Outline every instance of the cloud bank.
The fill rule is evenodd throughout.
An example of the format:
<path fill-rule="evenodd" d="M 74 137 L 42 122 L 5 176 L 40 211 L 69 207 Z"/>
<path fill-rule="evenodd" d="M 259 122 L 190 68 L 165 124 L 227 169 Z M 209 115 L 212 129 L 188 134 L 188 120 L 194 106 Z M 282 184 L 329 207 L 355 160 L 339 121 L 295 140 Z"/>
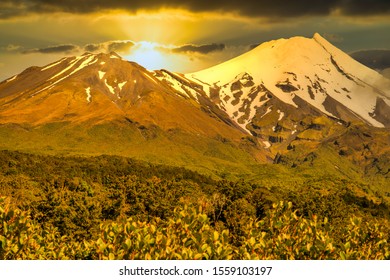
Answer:
<path fill-rule="evenodd" d="M 76 51 L 80 50 L 79 49 L 79 47 L 75 45 L 69 44 L 65 44 L 63 45 L 52 46 L 41 48 L 37 48 L 25 50 L 22 51 L 23 54 L 36 53 L 50 54 L 55 53 L 68 53 Z"/>
<path fill-rule="evenodd" d="M 88 44 L 84 46 L 84 50 L 88 52 L 123 52 L 128 53 L 135 44 L 133 41 L 127 40 L 123 40 L 125 41 L 111 41 L 102 43 L 94 44 Z"/>
<path fill-rule="evenodd" d="M 211 52 L 220 51 L 224 50 L 226 46 L 224 45 L 226 44 L 218 44 L 214 43 L 212 44 L 198 45 L 194 45 L 190 44 L 174 48 L 171 49 L 172 52 L 179 53 L 194 53 L 207 54 Z"/>
<path fill-rule="evenodd" d="M 373 69 L 382 70 L 387 69 L 385 68 L 390 68 L 390 50 L 361 50 L 363 51 L 359 51 L 351 53 L 350 56 L 361 63 Z"/>
<path fill-rule="evenodd" d="M 47 13 L 60 12 L 79 13 L 83 14 L 108 10 L 124 10 L 133 13 L 146 10 L 156 10 L 166 8 L 179 9 L 183 9 L 194 12 L 231 12 L 246 16 L 265 17 L 295 17 L 313 15 L 328 15 L 334 13 L 345 15 L 357 15 L 361 16 L 374 15 L 383 15 L 390 14 L 390 1 L 386 0 L 332 0 L 320 1 L 296 0 L 292 1 L 276 0 L 249 0 L 245 1 L 227 0 L 216 0 L 212 1 L 198 0 L 189 0 L 185 1 L 179 0 L 152 0 L 144 1 L 136 0 L 132 1 L 122 0 L 91 0 L 87 1 L 71 0 L 54 1 L 50 0 L 2 0 L 0 4 L 0 18 L 8 18 L 16 16 L 22 16 L 31 13 Z"/>
<path fill-rule="evenodd" d="M 126 54 L 131 53 L 133 47 L 136 47 L 139 43 L 129 40 L 118 40 L 114 41 L 110 41 L 98 43 L 92 43 L 81 46 L 76 45 L 72 44 L 66 44 L 44 47 L 41 48 L 25 49 L 19 46 L 9 46 L 5 49 L 10 52 L 17 51 L 23 54 L 39 53 L 44 54 L 62 53 L 66 54 L 80 52 L 104 53 L 115 52 Z M 179 54 L 207 54 L 213 52 L 223 51 L 227 46 L 224 44 L 220 44 L 215 43 L 211 44 L 204 44 L 202 45 L 188 44 L 181 46 L 171 46 L 169 47 L 156 44 L 156 48 L 161 51 L 174 53 Z"/>

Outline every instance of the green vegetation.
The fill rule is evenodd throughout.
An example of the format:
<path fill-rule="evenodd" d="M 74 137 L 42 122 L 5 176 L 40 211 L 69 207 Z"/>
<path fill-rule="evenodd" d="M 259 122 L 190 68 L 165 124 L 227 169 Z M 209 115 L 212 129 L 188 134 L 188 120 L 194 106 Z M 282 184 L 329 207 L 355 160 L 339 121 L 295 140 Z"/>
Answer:
<path fill-rule="evenodd" d="M 155 126 L 143 126 L 117 121 L 117 122 L 89 125 L 85 123 L 79 125 L 75 124 L 62 122 L 46 124 L 36 127 L 25 124 L 0 124 L 0 150 L 18 151 L 35 154 L 69 156 L 80 156 L 119 155 L 149 162 L 155 164 L 163 164 L 173 166 L 184 166 L 189 169 L 209 175 L 214 176 L 216 171 L 231 178 L 250 173 L 250 165 L 258 164 L 248 152 L 240 148 L 238 143 L 228 140 L 218 135 L 214 137 L 187 133 L 178 129 L 164 131 Z"/>
<path fill-rule="evenodd" d="M 78 157 L 61 157 L 25 154 L 19 152 L 1 151 L 0 157 L 0 259 L 390 259 L 389 236 L 390 229 L 389 218 L 390 208 L 385 195 L 372 189 L 369 185 L 355 178 L 349 179 L 308 169 L 299 176 L 298 171 L 281 165 L 259 165 L 257 175 L 249 180 L 227 181 L 204 175 L 183 168 L 152 164 L 118 156 Z M 292 201 L 293 203 L 283 203 L 279 201 Z"/>
<path fill-rule="evenodd" d="M 243 227 L 243 233 L 238 242 L 232 242 L 229 230 L 219 230 L 214 228 L 209 217 L 202 207 L 184 205 L 182 209 L 176 208 L 172 217 L 167 220 L 153 219 L 149 221 L 143 221 L 134 216 L 120 222 L 106 222 L 100 224 L 100 229 L 96 238 L 81 241 L 60 235 L 56 228 L 44 228 L 31 221 L 28 213 L 11 209 L 0 197 L 0 259 L 7 259 L 144 259 L 148 260 L 155 259 L 306 259 L 390 259 L 389 237 L 385 228 L 377 224 L 364 223 L 361 219 L 352 218 L 348 226 L 341 231 L 341 241 L 337 242 L 332 236 L 332 231 L 327 219 L 320 221 L 315 216 L 310 219 L 299 217 L 292 209 L 291 203 L 283 203 L 275 204 L 273 209 L 269 211 L 263 219 L 257 221 L 251 219 L 247 225 Z"/>

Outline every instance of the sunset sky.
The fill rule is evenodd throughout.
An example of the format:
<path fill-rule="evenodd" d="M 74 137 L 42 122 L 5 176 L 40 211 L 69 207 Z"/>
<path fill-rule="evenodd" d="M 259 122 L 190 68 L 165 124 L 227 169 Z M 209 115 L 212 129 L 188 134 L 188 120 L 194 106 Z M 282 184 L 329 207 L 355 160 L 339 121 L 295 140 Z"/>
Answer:
<path fill-rule="evenodd" d="M 361 50 L 381 49 L 386 57 L 381 61 L 389 61 L 390 45 L 390 0 L 363 0 L 293 1 L 271 0 L 238 1 L 228 0 L 204 1 L 194 0 L 188 1 L 170 0 L 163 1 L 149 0 L 64 0 L 60 1 L 42 0 L 0 0 L 0 80 L 3 80 L 33 65 L 42 66 L 66 56 L 80 55 L 85 52 L 104 52 L 115 51 L 126 59 L 135 61 L 149 69 L 165 68 L 172 71 L 190 72 L 211 66 L 245 52 L 254 46 L 265 41 L 296 36 L 312 37 L 316 31 L 336 46 L 349 53 Z"/>

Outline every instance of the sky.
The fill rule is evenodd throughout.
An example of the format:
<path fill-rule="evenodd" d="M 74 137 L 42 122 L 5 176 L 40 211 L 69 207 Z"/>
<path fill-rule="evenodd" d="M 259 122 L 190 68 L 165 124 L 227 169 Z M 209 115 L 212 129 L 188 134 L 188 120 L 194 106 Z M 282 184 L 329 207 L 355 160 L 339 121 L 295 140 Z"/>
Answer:
<path fill-rule="evenodd" d="M 0 81 L 8 78 L 31 66 L 43 66 L 67 56 L 76 56 L 86 52 L 98 53 L 115 51 L 125 59 L 137 62 L 150 70 L 163 68 L 173 71 L 185 73 L 197 71 L 219 63 L 243 53 L 266 41 L 297 36 L 312 37 L 316 31 L 337 47 L 384 73 L 390 73 L 390 0 L 323 0 L 317 1 L 295 0 L 248 0 L 244 1 L 230 0 L 192 0 L 188 1 L 180 0 L 109 0 L 0 0 Z"/>

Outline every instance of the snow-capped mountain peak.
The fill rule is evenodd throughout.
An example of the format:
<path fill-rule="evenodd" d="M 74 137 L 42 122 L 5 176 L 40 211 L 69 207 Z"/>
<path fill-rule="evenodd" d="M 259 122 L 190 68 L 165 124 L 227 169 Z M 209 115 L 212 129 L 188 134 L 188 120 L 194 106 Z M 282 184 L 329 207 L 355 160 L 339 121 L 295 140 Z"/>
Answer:
<path fill-rule="evenodd" d="M 388 126 L 390 121 L 388 112 L 390 108 L 390 81 L 373 70 L 368 68 L 354 60 L 346 54 L 335 47 L 317 33 L 312 38 L 296 37 L 271 41 L 262 44 L 247 53 L 215 66 L 198 72 L 186 74 L 186 78 L 203 86 L 205 92 L 209 97 L 212 92 L 219 91 L 219 106 L 244 128 L 250 123 L 258 108 L 264 105 L 270 93 L 284 103 L 299 109 L 302 100 L 331 117 L 342 119 L 346 117 L 345 107 L 350 111 L 349 113 L 374 126 L 381 127 Z M 246 75 L 246 79 L 251 81 L 250 85 L 238 82 L 240 75 Z"/>

